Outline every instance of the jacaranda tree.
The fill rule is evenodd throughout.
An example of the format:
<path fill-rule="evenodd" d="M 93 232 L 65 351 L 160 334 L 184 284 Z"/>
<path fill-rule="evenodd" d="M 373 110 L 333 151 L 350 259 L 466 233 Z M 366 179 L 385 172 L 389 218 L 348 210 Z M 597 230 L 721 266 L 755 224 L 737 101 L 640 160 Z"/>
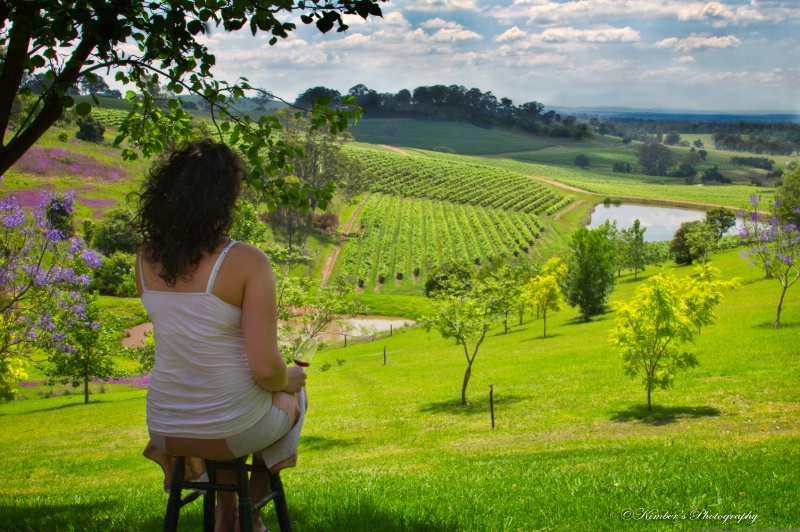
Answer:
<path fill-rule="evenodd" d="M 738 235 L 744 239 L 748 249 L 742 253 L 743 258 L 749 258 L 751 266 L 763 267 L 768 278 L 776 279 L 782 287 L 778 303 L 774 326 L 778 328 L 786 291 L 800 279 L 800 229 L 789 216 L 781 217 L 776 213 L 766 215 L 759 210 L 760 199 L 756 194 L 750 197 L 751 211 L 741 217 L 741 226 L 738 230 Z M 790 212 L 800 216 L 800 205 L 794 205 Z M 779 203 L 773 206 L 776 210 L 786 206 Z"/>
<path fill-rule="evenodd" d="M 128 159 L 157 155 L 169 144 L 193 137 L 189 115 L 182 109 L 176 95 L 184 93 L 202 96 L 210 108 L 219 137 L 240 150 L 249 163 L 250 181 L 264 189 L 269 204 L 283 203 L 307 210 L 312 200 L 323 209 L 334 188 L 326 184 L 323 190 L 287 187 L 281 179 L 270 179 L 278 168 L 284 166 L 302 149 L 274 138 L 272 132 L 281 126 L 273 115 L 254 120 L 235 112 L 235 101 L 253 89 L 244 77 L 230 83 L 213 77 L 216 58 L 203 42 L 204 36 L 219 29 L 230 32 L 245 28 L 254 35 L 260 32 L 272 35 L 270 45 L 288 37 L 297 25 L 286 20 L 298 17 L 305 24 L 314 24 L 322 32 L 347 30 L 344 15 L 381 16 L 380 0 L 177 0 L 162 2 L 119 0 L 99 1 L 89 0 L 34 0 L 20 1 L 0 0 L 0 176 L 16 161 L 61 117 L 65 109 L 74 108 L 79 116 L 89 116 L 91 103 L 76 104 L 69 91 L 81 80 L 96 81 L 98 73 L 113 73 L 116 81 L 131 88 L 125 93 L 133 108 L 119 127 L 118 145 L 128 138 L 136 149 L 125 148 L 122 155 Z M 356 97 L 341 100 L 346 107 L 330 107 L 330 99 L 318 98 L 309 110 L 313 126 L 327 125 L 333 133 L 347 127 L 349 121 L 360 117 L 360 110 L 351 106 Z"/>
<path fill-rule="evenodd" d="M 21 208 L 12 195 L 0 200 L 0 302 L 0 394 L 7 398 L 12 394 L 17 381 L 25 377 L 21 371 L 22 361 L 37 348 L 70 350 L 63 329 L 80 316 L 81 292 L 91 283 L 91 269 L 99 267 L 102 261 L 97 253 L 84 247 L 82 239 L 69 236 L 65 231 L 54 228 L 48 216 L 48 207 L 54 200 L 72 212 L 72 197 L 45 194 L 41 206 L 30 214 Z"/>

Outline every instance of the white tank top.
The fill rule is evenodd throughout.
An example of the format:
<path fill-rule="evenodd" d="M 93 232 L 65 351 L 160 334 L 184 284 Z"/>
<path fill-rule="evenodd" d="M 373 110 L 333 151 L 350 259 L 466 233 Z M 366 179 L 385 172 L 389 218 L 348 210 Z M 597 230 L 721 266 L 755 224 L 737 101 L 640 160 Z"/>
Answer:
<path fill-rule="evenodd" d="M 232 241 L 221 253 L 215 264 L 204 292 L 179 292 L 147 290 L 142 269 L 142 257 L 139 263 L 143 290 L 142 301 L 153 324 L 155 345 L 155 363 L 148 388 L 146 404 L 148 429 L 165 435 L 206 439 L 231 437 L 254 425 L 272 407 L 272 393 L 259 386 L 253 377 L 247 361 L 241 324 L 242 310 L 211 294 L 220 267 L 229 250 L 236 242 Z"/>

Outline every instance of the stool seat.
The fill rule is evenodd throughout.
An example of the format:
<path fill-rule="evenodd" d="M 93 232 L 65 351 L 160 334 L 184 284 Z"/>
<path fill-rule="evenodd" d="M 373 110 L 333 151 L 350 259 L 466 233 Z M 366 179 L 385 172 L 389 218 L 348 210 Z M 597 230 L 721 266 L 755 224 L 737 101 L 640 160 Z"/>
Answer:
<path fill-rule="evenodd" d="M 207 482 L 185 480 L 185 456 L 177 456 L 170 484 L 169 496 L 164 525 L 164 532 L 177 532 L 178 520 L 181 508 L 203 495 L 203 514 L 204 532 L 213 532 L 215 524 L 216 491 L 236 492 L 238 497 L 238 505 L 239 523 L 241 532 L 253 532 L 252 512 L 265 507 L 270 501 L 274 502 L 280 530 L 282 532 L 292 532 L 285 495 L 279 473 L 273 473 L 263 464 L 247 464 L 248 455 L 229 461 L 205 460 L 208 477 Z M 250 500 L 249 471 L 267 472 L 271 489 L 262 499 L 254 503 Z M 235 480 L 233 484 L 216 482 L 216 474 L 217 470 L 230 470 L 235 472 Z M 183 497 L 183 490 L 192 490 L 192 492 Z"/>

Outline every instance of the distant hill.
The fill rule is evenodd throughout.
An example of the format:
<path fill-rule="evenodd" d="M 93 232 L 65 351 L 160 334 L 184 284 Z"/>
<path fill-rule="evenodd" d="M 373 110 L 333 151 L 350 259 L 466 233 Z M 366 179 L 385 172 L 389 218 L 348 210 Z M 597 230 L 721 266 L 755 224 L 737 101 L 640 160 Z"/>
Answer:
<path fill-rule="evenodd" d="M 562 115 L 589 116 L 596 116 L 600 118 L 617 118 L 668 121 L 726 122 L 781 122 L 800 123 L 800 114 L 784 111 L 727 111 L 705 112 L 693 110 L 661 109 L 638 109 L 623 107 L 551 107 L 547 107 Z"/>

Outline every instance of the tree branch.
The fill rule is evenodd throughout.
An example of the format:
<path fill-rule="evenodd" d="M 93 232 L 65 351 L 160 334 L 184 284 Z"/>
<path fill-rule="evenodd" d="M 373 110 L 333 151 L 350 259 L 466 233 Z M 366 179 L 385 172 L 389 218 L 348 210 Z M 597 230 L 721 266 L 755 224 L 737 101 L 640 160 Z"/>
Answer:
<path fill-rule="evenodd" d="M 31 26 L 30 21 L 36 14 L 37 2 L 20 2 L 15 19 L 9 33 L 9 45 L 0 75 L 0 147 L 4 147 L 5 130 L 9 123 L 10 115 L 23 73 L 25 60 L 28 56 L 28 49 L 31 37 Z M 7 21 L 11 9 L 6 7 L 6 13 L 2 20 Z M 0 173 L 5 172 L 1 168 Z"/>

